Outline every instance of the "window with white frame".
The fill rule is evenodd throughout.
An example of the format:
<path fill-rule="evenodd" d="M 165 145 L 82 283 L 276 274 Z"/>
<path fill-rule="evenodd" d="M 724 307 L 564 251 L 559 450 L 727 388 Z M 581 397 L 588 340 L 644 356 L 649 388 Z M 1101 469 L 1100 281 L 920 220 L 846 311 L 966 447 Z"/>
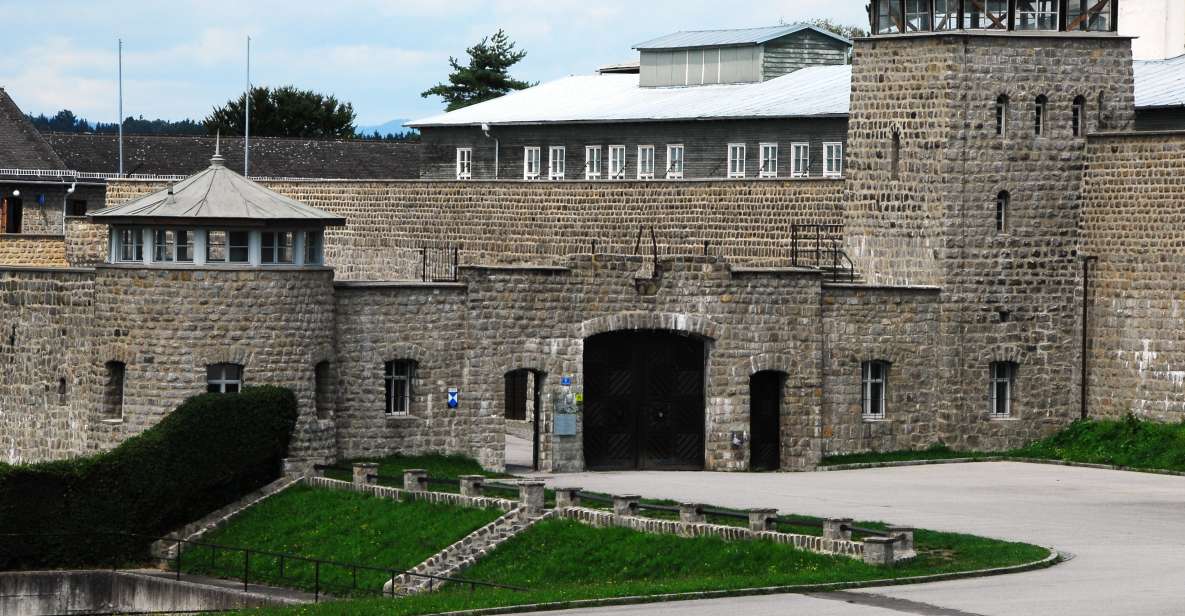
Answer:
<path fill-rule="evenodd" d="M 838 142 L 823 143 L 824 159 L 824 168 L 823 173 L 824 177 L 840 177 L 843 173 L 843 144 Z"/>
<path fill-rule="evenodd" d="M 1007 232 L 1008 226 L 1008 212 L 1010 204 L 1010 193 L 1007 191 L 1000 191 L 997 196 L 996 201 L 996 230 L 997 234 L 1002 234 Z"/>
<path fill-rule="evenodd" d="M 885 417 L 886 407 L 886 390 L 889 363 L 882 361 L 866 361 L 861 364 L 862 378 L 862 415 L 866 418 L 879 419 Z"/>
<path fill-rule="evenodd" d="M 540 147 L 524 147 L 524 179 L 529 180 L 537 179 L 540 177 L 541 153 Z"/>
<path fill-rule="evenodd" d="M 809 143 L 792 143 L 792 166 L 791 173 L 792 177 L 809 177 L 809 172 L 810 161 L 809 152 Z"/>
<path fill-rule="evenodd" d="M 922 31 L 929 31 L 931 23 L 929 9 L 930 7 L 930 0 L 905 0 L 905 22 L 907 30 L 911 32 Z"/>
<path fill-rule="evenodd" d="M 609 169 L 610 179 L 624 179 L 626 166 L 626 150 L 624 145 L 609 145 Z"/>
<path fill-rule="evenodd" d="M 153 260 L 160 263 L 181 262 L 193 262 L 193 232 L 188 230 L 156 229 L 153 233 Z"/>
<path fill-rule="evenodd" d="M 1074 100 L 1072 104 L 1072 112 L 1071 116 L 1072 134 L 1074 138 L 1082 137 L 1085 133 L 1085 128 L 1084 124 L 1085 116 L 1085 97 L 1079 95 Z"/>
<path fill-rule="evenodd" d="M 996 118 L 996 135 L 1002 137 L 1007 137 L 1008 120 L 1009 100 L 1008 96 L 1002 94 L 997 97 L 995 110 Z"/>
<path fill-rule="evenodd" d="M 385 414 L 390 415 L 408 415 L 410 411 L 410 405 L 412 394 L 412 386 L 415 370 L 415 362 L 410 360 L 394 360 L 385 362 L 384 371 L 385 395 Z"/>
<path fill-rule="evenodd" d="M 295 233 L 291 231 L 263 231 L 260 235 L 260 262 L 267 265 L 286 264 L 291 264 L 295 262 Z"/>
<path fill-rule="evenodd" d="M 237 364 L 229 363 L 219 363 L 207 365 L 207 392 L 212 393 L 238 393 L 242 388 L 243 367 Z"/>
<path fill-rule="evenodd" d="M 548 176 L 550 180 L 563 180 L 565 177 L 566 151 L 565 146 L 551 146 L 549 149 L 549 172 Z"/>
<path fill-rule="evenodd" d="M 210 230 L 207 234 L 207 263 L 248 263 L 250 254 L 250 232 L 244 231 Z"/>
<path fill-rule="evenodd" d="M 460 180 L 472 178 L 472 159 L 473 153 L 472 148 L 457 148 L 456 153 L 456 178 Z"/>
<path fill-rule="evenodd" d="M 745 154 L 746 146 L 742 143 L 734 143 L 728 145 L 728 178 L 745 178 Z"/>
<path fill-rule="evenodd" d="M 138 228 L 122 228 L 118 230 L 117 238 L 118 244 L 118 261 L 125 262 L 142 262 L 144 258 L 143 231 Z"/>
<path fill-rule="evenodd" d="M 1034 136 L 1041 137 L 1045 136 L 1047 126 L 1047 115 L 1048 99 L 1044 94 L 1037 97 L 1034 106 Z"/>
<path fill-rule="evenodd" d="M 1017 363 L 1005 361 L 998 361 L 990 363 L 990 414 L 995 417 L 1009 417 L 1012 413 L 1012 406 L 1017 367 Z"/>
<path fill-rule="evenodd" d="M 602 157 L 601 146 L 585 146 L 585 179 L 590 180 L 600 179 L 602 175 Z"/>
<path fill-rule="evenodd" d="M 778 153 L 778 143 L 760 143 L 759 177 L 768 178 L 772 178 L 777 177 Z"/>
<path fill-rule="evenodd" d="M 637 166 L 637 179 L 654 179 L 655 155 L 655 149 L 653 145 L 638 145 Z"/>
<path fill-rule="evenodd" d="M 666 177 L 669 179 L 680 179 L 684 177 L 684 168 L 685 164 L 684 157 L 685 149 L 682 144 L 667 144 L 667 164 Z"/>

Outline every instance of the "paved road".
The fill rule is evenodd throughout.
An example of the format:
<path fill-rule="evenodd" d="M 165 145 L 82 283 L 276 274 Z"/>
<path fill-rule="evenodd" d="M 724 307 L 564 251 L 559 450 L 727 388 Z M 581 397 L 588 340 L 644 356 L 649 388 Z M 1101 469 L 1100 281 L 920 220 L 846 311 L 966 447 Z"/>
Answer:
<path fill-rule="evenodd" d="M 1046 570 L 1004 576 L 808 596 L 781 595 L 557 612 L 603 616 L 648 615 L 769 615 L 872 616 L 914 614 L 931 616 L 1180 616 L 1185 615 L 1185 478 L 1113 471 L 1005 462 L 993 462 L 793 474 L 679 473 L 588 473 L 548 477 L 549 484 L 739 507 L 777 506 L 780 512 L 886 521 L 940 530 L 959 531 L 1050 546 L 1074 555 L 1071 561 Z"/>

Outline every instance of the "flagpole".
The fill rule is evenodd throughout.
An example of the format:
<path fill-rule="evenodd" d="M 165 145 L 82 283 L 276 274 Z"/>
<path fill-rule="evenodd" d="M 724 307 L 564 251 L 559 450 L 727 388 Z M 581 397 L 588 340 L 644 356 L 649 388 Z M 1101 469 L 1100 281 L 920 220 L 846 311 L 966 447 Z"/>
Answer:
<path fill-rule="evenodd" d="M 245 118 L 244 151 L 244 176 L 249 176 L 249 145 L 251 90 L 250 67 L 250 48 L 251 38 L 247 35 L 246 72 Z"/>
<path fill-rule="evenodd" d="M 123 110 L 122 87 L 122 39 L 118 39 L 117 53 L 118 91 L 118 172 L 121 177 L 124 172 L 123 139 Z"/>

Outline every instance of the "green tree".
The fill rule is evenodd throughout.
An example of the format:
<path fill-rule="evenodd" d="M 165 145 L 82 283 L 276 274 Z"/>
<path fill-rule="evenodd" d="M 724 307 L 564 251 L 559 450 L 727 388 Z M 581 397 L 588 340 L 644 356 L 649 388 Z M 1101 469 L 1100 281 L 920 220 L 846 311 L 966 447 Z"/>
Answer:
<path fill-rule="evenodd" d="M 421 93 L 422 97 L 439 96 L 447 102 L 446 110 L 450 111 L 499 97 L 512 91 L 525 89 L 535 84 L 514 79 L 509 74 L 509 68 L 523 59 L 527 51 L 515 49 L 515 45 L 501 28 L 492 36 L 484 37 L 475 45 L 465 50 L 469 56 L 468 65 L 462 66 L 456 58 L 450 57 L 449 61 L 452 71 L 448 78 L 448 84 L 441 83 Z"/>
<path fill-rule="evenodd" d="M 279 88 L 255 87 L 251 89 L 250 128 L 252 136 L 315 138 L 351 138 L 355 136 L 355 113 L 351 104 L 347 102 L 339 102 L 335 97 L 323 95 L 309 90 L 300 90 L 293 86 L 284 86 Z M 245 95 L 242 95 L 215 109 L 203 120 L 207 134 L 243 135 L 245 119 Z"/>

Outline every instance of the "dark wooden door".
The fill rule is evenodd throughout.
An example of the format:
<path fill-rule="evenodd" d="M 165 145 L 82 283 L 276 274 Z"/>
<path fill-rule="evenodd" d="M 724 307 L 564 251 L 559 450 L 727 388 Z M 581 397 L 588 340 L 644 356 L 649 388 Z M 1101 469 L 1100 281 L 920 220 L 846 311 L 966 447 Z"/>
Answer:
<path fill-rule="evenodd" d="M 765 371 L 754 374 L 750 381 L 750 456 L 750 470 L 776 470 L 780 468 L 780 427 L 781 401 L 783 393 L 784 375 L 778 372 Z"/>
<path fill-rule="evenodd" d="M 703 468 L 704 428 L 704 349 L 702 341 L 684 336 L 654 332 L 623 332 L 599 335 L 589 339 L 585 347 L 585 384 L 584 435 L 586 466 L 591 469 L 637 469 L 698 470 Z"/>

